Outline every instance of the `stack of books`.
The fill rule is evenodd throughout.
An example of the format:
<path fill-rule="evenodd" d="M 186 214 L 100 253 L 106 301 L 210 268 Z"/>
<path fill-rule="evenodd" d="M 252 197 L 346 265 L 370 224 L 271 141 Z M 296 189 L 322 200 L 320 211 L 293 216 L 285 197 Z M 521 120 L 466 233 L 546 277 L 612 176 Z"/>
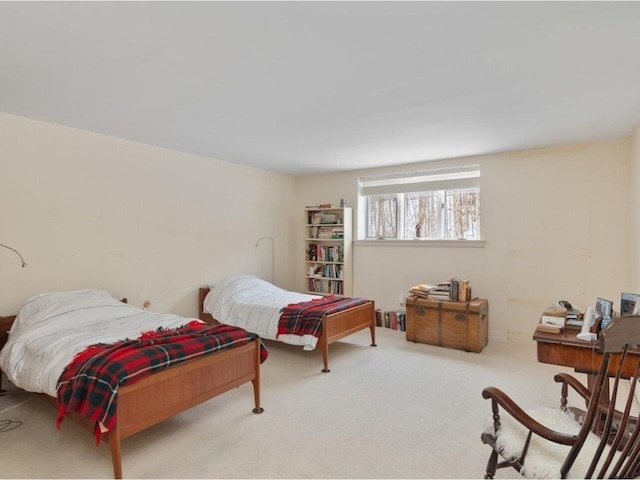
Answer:
<path fill-rule="evenodd" d="M 567 309 L 566 318 L 566 327 L 574 329 L 581 329 L 583 325 L 583 319 L 581 314 L 579 310 L 574 308 L 570 309 Z"/>
<path fill-rule="evenodd" d="M 429 291 L 427 297 L 428 299 L 441 301 L 452 300 L 451 284 L 450 280 L 446 282 L 441 282 L 434 288 Z"/>
<path fill-rule="evenodd" d="M 436 286 L 435 285 L 427 284 L 419 284 L 414 286 L 409 289 L 410 294 L 416 295 L 416 296 L 424 298 L 427 298 L 428 294 L 430 290 L 436 288 Z"/>

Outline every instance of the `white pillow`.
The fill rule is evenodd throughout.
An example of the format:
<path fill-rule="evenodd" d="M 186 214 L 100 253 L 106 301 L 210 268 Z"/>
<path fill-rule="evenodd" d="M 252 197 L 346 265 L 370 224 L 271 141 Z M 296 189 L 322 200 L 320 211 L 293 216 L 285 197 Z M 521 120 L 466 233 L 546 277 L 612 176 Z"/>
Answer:
<path fill-rule="evenodd" d="M 55 320 L 56 317 L 74 310 L 108 305 L 115 306 L 126 305 L 112 297 L 106 290 L 100 289 L 87 289 L 82 290 L 63 292 L 54 292 L 39 294 L 28 299 L 21 307 L 15 322 L 24 325 L 30 325 L 50 320 Z"/>
<path fill-rule="evenodd" d="M 231 276 L 215 283 L 211 290 L 214 291 L 218 294 L 228 297 L 232 296 L 238 293 L 256 289 L 260 291 L 279 291 L 280 289 L 274 285 L 259 278 L 254 275 L 245 274 L 241 275 Z"/>

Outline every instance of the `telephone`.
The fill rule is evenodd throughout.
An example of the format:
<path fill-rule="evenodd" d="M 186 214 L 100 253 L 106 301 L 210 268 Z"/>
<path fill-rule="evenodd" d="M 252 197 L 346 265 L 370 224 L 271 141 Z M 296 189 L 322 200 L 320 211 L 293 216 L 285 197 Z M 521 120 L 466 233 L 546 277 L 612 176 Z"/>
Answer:
<path fill-rule="evenodd" d="M 567 301 L 565 300 L 559 300 L 558 302 L 559 306 L 566 308 L 568 311 L 573 309 L 572 305 Z"/>

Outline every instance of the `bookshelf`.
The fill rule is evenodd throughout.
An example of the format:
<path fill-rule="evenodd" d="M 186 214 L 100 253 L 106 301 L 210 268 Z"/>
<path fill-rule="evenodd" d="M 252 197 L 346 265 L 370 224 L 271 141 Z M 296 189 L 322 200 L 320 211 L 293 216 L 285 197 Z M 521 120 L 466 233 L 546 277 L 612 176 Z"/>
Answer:
<path fill-rule="evenodd" d="M 305 212 L 305 272 L 307 293 L 326 295 L 335 294 L 346 296 L 352 296 L 352 211 L 350 207 L 306 207 Z"/>

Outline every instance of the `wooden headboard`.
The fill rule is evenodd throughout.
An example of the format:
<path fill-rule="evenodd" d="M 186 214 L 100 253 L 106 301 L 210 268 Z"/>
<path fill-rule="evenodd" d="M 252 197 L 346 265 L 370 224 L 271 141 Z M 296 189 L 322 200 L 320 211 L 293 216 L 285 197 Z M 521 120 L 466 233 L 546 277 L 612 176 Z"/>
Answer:
<path fill-rule="evenodd" d="M 199 290 L 199 303 L 198 307 L 199 319 L 211 324 L 215 325 L 221 323 L 216 320 L 209 314 L 205 312 L 203 306 L 205 298 L 210 291 L 210 287 L 201 287 Z"/>
<path fill-rule="evenodd" d="M 11 316 L 3 316 L 5 317 L 0 316 L 0 349 L 6 344 L 8 337 L 8 332 L 10 329 L 12 324 L 16 317 L 16 314 Z"/>

